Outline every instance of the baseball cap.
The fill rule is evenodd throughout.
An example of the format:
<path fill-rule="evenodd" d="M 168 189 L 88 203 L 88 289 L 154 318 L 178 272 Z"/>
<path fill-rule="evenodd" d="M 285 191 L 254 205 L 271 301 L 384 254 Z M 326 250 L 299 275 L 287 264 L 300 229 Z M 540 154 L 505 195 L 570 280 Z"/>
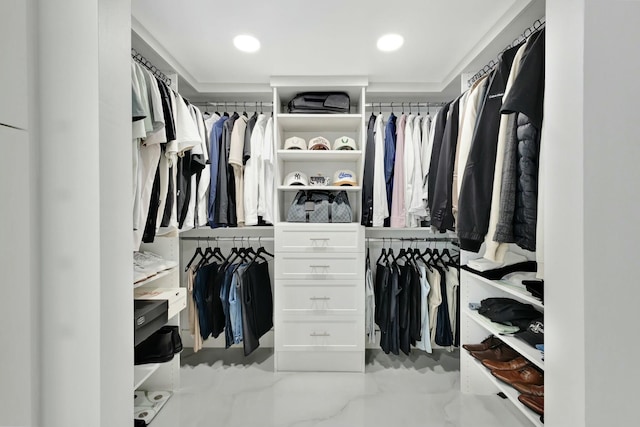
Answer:
<path fill-rule="evenodd" d="M 544 320 L 542 317 L 537 319 L 532 320 L 524 331 L 516 333 L 516 336 L 529 344 L 533 347 L 539 344 L 544 344 Z"/>
<path fill-rule="evenodd" d="M 286 150 L 288 149 L 307 150 L 307 146 L 306 141 L 302 138 L 294 136 L 286 139 L 284 145 L 284 149 Z"/>
<path fill-rule="evenodd" d="M 333 150 L 355 150 L 357 149 L 356 144 L 354 139 L 346 136 L 341 136 L 343 137 L 338 138 L 334 141 Z"/>
<path fill-rule="evenodd" d="M 356 186 L 357 184 L 356 177 L 354 172 L 350 170 L 342 169 L 344 170 L 339 170 L 335 172 L 332 185 L 339 186 Z"/>
<path fill-rule="evenodd" d="M 309 182 L 306 174 L 297 170 L 286 175 L 283 185 L 288 186 L 297 185 L 308 186 Z"/>
<path fill-rule="evenodd" d="M 331 150 L 329 141 L 325 138 L 320 136 L 312 139 L 309 142 L 309 149 L 312 150 Z"/>

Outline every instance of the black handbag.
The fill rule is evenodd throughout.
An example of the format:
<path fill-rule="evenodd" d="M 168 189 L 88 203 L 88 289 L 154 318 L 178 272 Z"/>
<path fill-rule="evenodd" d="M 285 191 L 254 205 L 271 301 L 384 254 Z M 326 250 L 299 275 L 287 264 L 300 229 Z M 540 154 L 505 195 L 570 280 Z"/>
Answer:
<path fill-rule="evenodd" d="M 327 223 L 347 223 L 352 222 L 352 211 L 346 191 L 339 191 L 336 193 L 324 190 L 304 190 L 297 193 L 288 211 L 287 218 L 287 222 Z"/>
<path fill-rule="evenodd" d="M 323 113 L 346 114 L 350 113 L 350 99 L 348 94 L 343 92 L 304 92 L 296 95 L 288 104 L 288 113 Z"/>

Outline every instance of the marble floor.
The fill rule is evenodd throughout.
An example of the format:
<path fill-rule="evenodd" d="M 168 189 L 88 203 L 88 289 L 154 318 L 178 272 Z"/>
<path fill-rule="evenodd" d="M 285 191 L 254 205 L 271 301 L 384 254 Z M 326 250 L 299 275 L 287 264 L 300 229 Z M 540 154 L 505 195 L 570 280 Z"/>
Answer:
<path fill-rule="evenodd" d="M 156 427 L 361 427 L 527 427 L 531 425 L 511 403 L 496 396 L 477 396 L 463 395 L 460 391 L 459 358 L 458 353 L 439 352 L 431 356 L 417 353 L 407 356 L 388 356 L 378 350 L 367 350 L 365 374 L 345 373 L 273 373 L 273 354 L 271 349 L 259 349 L 246 359 L 239 349 L 204 349 L 195 354 L 185 349 L 182 355 L 181 386 L 150 425 Z"/>

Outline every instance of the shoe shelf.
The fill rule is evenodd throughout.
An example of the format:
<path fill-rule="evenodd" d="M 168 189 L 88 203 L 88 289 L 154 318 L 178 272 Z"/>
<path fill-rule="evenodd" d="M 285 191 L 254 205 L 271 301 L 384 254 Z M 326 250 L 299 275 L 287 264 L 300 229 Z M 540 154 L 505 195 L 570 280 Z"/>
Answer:
<path fill-rule="evenodd" d="M 134 386 L 133 390 L 137 389 L 155 372 L 159 369 L 161 363 L 150 363 L 152 364 L 134 365 Z"/>
<path fill-rule="evenodd" d="M 510 284 L 506 281 L 500 280 L 491 280 L 465 270 L 466 273 L 470 275 L 473 279 L 495 288 L 500 291 L 511 295 L 523 302 L 531 304 L 536 308 L 543 311 L 544 307 L 543 303 L 538 299 L 532 296 L 528 293 Z"/>
<path fill-rule="evenodd" d="M 464 314 L 475 322 L 480 326 L 499 338 L 508 345 L 539 368 L 544 370 L 544 362 L 540 351 L 532 347 L 527 343 L 511 335 L 501 335 L 499 331 L 491 326 L 487 321 L 483 319 L 483 316 L 472 310 L 467 307 L 463 309 Z"/>
<path fill-rule="evenodd" d="M 283 160 L 290 161 L 306 162 L 329 161 L 356 161 L 361 158 L 363 152 L 360 150 L 320 150 L 316 151 L 312 150 L 278 150 L 278 157 Z"/>
<path fill-rule="evenodd" d="M 486 368 L 478 361 L 474 359 L 473 364 L 484 373 L 487 377 L 515 406 L 519 410 L 537 427 L 543 427 L 544 425 L 540 420 L 540 416 L 521 403 L 518 399 L 519 393 L 516 389 L 494 377 L 489 369 Z"/>
<path fill-rule="evenodd" d="M 148 285 L 177 271 L 177 266 L 170 269 L 164 270 L 159 272 L 154 275 L 135 283 L 134 284 L 134 289 L 140 287 L 147 285 Z"/>

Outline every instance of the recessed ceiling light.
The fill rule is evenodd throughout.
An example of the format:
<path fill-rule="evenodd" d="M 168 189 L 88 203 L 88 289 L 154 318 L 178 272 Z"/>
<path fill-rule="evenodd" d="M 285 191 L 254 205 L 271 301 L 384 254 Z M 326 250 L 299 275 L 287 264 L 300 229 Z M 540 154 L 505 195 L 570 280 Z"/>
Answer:
<path fill-rule="evenodd" d="M 404 41 L 403 37 L 397 34 L 386 34 L 378 39 L 377 44 L 378 49 L 384 52 L 389 52 L 394 51 L 398 49 L 402 46 Z"/>
<path fill-rule="evenodd" d="M 244 52 L 252 53 L 258 51 L 260 48 L 260 43 L 258 39 L 252 36 L 248 35 L 239 35 L 234 38 L 233 42 L 236 48 Z"/>

